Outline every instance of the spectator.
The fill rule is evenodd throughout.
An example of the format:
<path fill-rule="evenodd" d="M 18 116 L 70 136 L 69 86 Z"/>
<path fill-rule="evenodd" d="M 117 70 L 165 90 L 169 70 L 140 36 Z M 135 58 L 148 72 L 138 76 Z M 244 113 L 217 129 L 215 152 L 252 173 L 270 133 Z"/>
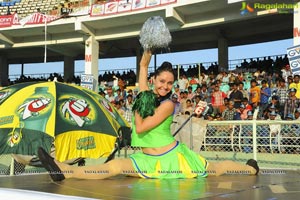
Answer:
<path fill-rule="evenodd" d="M 194 110 L 193 105 L 191 99 L 187 99 L 186 102 L 185 107 L 182 108 L 182 114 L 189 115 L 191 115 L 192 114 Z"/>
<path fill-rule="evenodd" d="M 121 94 L 122 98 L 125 100 L 127 96 L 127 91 L 126 93 L 125 87 L 119 87 Z"/>
<path fill-rule="evenodd" d="M 229 104 L 229 98 L 225 97 L 227 98 L 224 98 L 224 105 L 219 107 L 219 113 L 223 113 L 228 106 Z"/>
<path fill-rule="evenodd" d="M 282 76 L 286 83 L 287 81 L 288 83 L 288 77 L 292 75 L 292 73 L 289 67 L 289 65 L 285 65 L 287 66 L 283 66 L 281 70 Z"/>
<path fill-rule="evenodd" d="M 263 114 L 267 107 L 268 107 L 269 99 L 271 96 L 271 89 L 267 86 L 267 82 L 268 81 L 264 80 L 261 82 L 262 86 L 260 90 L 260 98 L 259 113 L 259 117 L 262 117 Z"/>
<path fill-rule="evenodd" d="M 124 100 L 124 98 L 122 94 L 121 93 L 121 89 L 120 88 L 116 90 L 117 95 L 115 96 L 114 101 L 116 102 L 122 100 Z"/>
<path fill-rule="evenodd" d="M 226 98 L 226 94 L 225 93 L 220 91 L 219 88 L 219 86 L 215 86 L 215 88 L 211 95 L 211 103 L 213 107 L 213 113 L 215 114 L 220 113 L 220 107 L 224 105 L 224 99 Z"/>
<path fill-rule="evenodd" d="M 279 85 L 276 92 L 276 96 L 280 97 L 279 98 L 279 108 L 280 106 L 279 110 L 283 117 L 285 103 L 288 98 L 288 90 L 286 86 L 285 81 L 282 77 L 279 81 Z"/>
<path fill-rule="evenodd" d="M 178 84 L 176 84 L 174 88 L 174 90 L 173 94 L 176 94 L 178 99 L 177 100 L 179 103 L 180 101 L 180 89 Z"/>
<path fill-rule="evenodd" d="M 194 97 L 195 93 L 193 91 L 192 86 L 188 86 L 188 93 L 187 98 L 192 100 Z"/>
<path fill-rule="evenodd" d="M 198 96 L 196 95 L 200 96 L 201 92 L 201 87 L 202 86 L 198 85 L 194 93 L 195 93 L 195 96 Z"/>
<path fill-rule="evenodd" d="M 128 89 L 127 93 L 126 94 L 126 99 L 128 96 L 129 95 L 133 96 L 133 90 L 132 89 Z"/>
<path fill-rule="evenodd" d="M 106 89 L 106 93 L 105 97 L 109 102 L 114 103 L 114 101 L 115 99 L 113 90 L 111 86 L 108 86 Z"/>
<path fill-rule="evenodd" d="M 245 98 L 249 99 L 249 95 L 248 90 L 247 92 L 244 88 L 244 83 L 243 82 L 239 82 L 238 90 L 243 94 L 243 98 Z"/>
<path fill-rule="evenodd" d="M 268 105 L 266 109 L 267 110 L 271 111 L 269 110 L 272 108 L 274 108 L 275 111 L 281 115 L 282 113 L 280 111 L 279 97 L 277 96 L 272 96 L 271 99 L 271 101 Z"/>
<path fill-rule="evenodd" d="M 238 73 L 237 77 L 236 77 L 239 83 L 242 83 L 244 80 L 243 74 L 242 73 Z"/>
<path fill-rule="evenodd" d="M 189 86 L 192 86 L 193 87 L 198 85 L 199 83 L 199 81 L 196 74 L 195 75 L 194 74 L 189 82 Z"/>
<path fill-rule="evenodd" d="M 300 109 L 296 109 L 295 113 L 294 114 L 295 120 L 300 120 Z"/>
<path fill-rule="evenodd" d="M 125 120 L 126 120 L 130 123 L 131 123 L 132 117 L 132 110 L 133 102 L 133 98 L 132 94 L 128 94 L 126 99 L 125 108 L 125 112 L 124 116 Z"/>
<path fill-rule="evenodd" d="M 249 102 L 248 98 L 245 98 L 245 96 L 242 100 L 242 104 L 246 106 L 244 107 L 248 110 L 253 110 L 252 106 L 249 104 Z"/>
<path fill-rule="evenodd" d="M 182 94 L 180 98 L 181 99 L 180 102 L 181 108 L 180 112 L 183 113 L 183 108 L 187 107 L 186 106 L 187 96 L 188 92 L 187 91 L 183 91 L 185 92 L 182 92 Z"/>
<path fill-rule="evenodd" d="M 117 85 L 121 90 L 123 92 L 126 86 L 126 82 L 121 78 L 123 77 L 119 77 L 115 79 L 117 79 Z"/>
<path fill-rule="evenodd" d="M 228 73 L 227 72 L 223 72 L 222 83 L 226 84 L 230 83 Z"/>
<path fill-rule="evenodd" d="M 293 76 L 288 76 L 287 85 L 286 83 L 287 87 L 288 89 L 289 87 L 293 82 Z"/>
<path fill-rule="evenodd" d="M 238 90 L 238 85 L 240 84 L 236 83 L 233 83 L 233 89 L 229 96 L 230 101 L 233 101 L 234 102 L 234 106 L 235 108 L 239 108 L 242 100 L 243 99 L 243 95 L 241 91 Z"/>
<path fill-rule="evenodd" d="M 230 97 L 230 95 L 234 89 L 234 83 L 230 83 L 228 84 L 229 86 L 229 90 L 227 92 L 227 97 Z"/>
<path fill-rule="evenodd" d="M 295 95 L 299 100 L 300 96 L 300 86 L 299 79 L 300 81 L 299 76 L 300 75 L 295 74 L 297 75 L 294 75 L 293 81 L 294 82 L 289 85 L 289 89 L 294 88 L 295 88 L 297 92 L 296 93 Z"/>
<path fill-rule="evenodd" d="M 229 101 L 228 107 L 226 108 L 222 114 L 222 120 L 234 120 L 236 113 L 236 109 L 234 107 L 234 103 L 233 101 Z"/>
<path fill-rule="evenodd" d="M 251 80 L 250 96 L 250 102 L 252 105 L 253 109 L 257 108 L 258 105 L 259 107 L 260 99 L 260 89 L 257 85 L 257 81 L 254 79 Z"/>
<path fill-rule="evenodd" d="M 289 96 L 285 103 L 284 110 L 284 117 L 285 119 L 288 114 L 292 114 L 297 110 L 295 109 L 299 108 L 300 99 L 298 99 L 295 95 L 297 90 L 295 88 L 291 88 L 290 90 L 289 88 Z"/>
<path fill-rule="evenodd" d="M 137 95 L 138 95 L 139 90 L 136 88 L 133 90 L 133 102 L 135 100 Z"/>
<path fill-rule="evenodd" d="M 208 90 L 207 91 L 207 86 L 208 85 L 204 84 L 203 83 L 202 88 L 199 95 L 200 95 L 200 96 L 202 100 L 208 102 L 206 103 L 210 103 L 210 94 Z"/>
<path fill-rule="evenodd" d="M 62 2 L 61 4 L 61 8 L 60 9 L 62 18 L 63 17 L 64 17 L 68 16 L 69 12 L 69 10 Z"/>
<path fill-rule="evenodd" d="M 185 91 L 187 89 L 188 85 L 188 79 L 187 79 L 185 74 L 181 74 L 179 77 L 179 79 L 177 83 L 179 86 L 180 91 Z"/>
<path fill-rule="evenodd" d="M 120 101 L 116 101 L 114 104 L 118 112 L 124 117 L 125 117 L 125 113 L 124 109 L 123 109 Z"/>
<path fill-rule="evenodd" d="M 236 112 L 235 120 L 246 120 L 248 117 L 248 111 L 250 110 L 247 110 L 244 104 L 241 104 L 239 109 L 236 110 L 237 114 Z"/>
<path fill-rule="evenodd" d="M 181 106 L 179 101 L 178 100 L 178 95 L 175 93 L 173 93 L 171 97 L 174 104 L 175 104 L 174 113 L 173 114 L 175 115 L 180 114 Z"/>
<path fill-rule="evenodd" d="M 208 82 L 208 75 L 207 75 L 203 72 L 202 71 L 200 77 L 199 82 L 201 85 L 205 84 L 205 86 Z"/>

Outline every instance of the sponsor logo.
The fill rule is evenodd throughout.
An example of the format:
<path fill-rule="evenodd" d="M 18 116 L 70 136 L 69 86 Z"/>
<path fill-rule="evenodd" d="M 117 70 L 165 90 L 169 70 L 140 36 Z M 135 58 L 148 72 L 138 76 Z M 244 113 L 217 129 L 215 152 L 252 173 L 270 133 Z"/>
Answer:
<path fill-rule="evenodd" d="M 15 115 L 10 115 L 12 116 L 5 116 L 0 118 L 0 125 L 8 124 L 13 122 L 14 116 Z"/>
<path fill-rule="evenodd" d="M 51 103 L 51 100 L 43 97 L 39 98 L 38 98 L 25 103 L 21 105 L 18 109 L 19 110 L 23 109 L 22 118 L 24 120 L 33 116 L 37 116 L 42 111 Z"/>
<path fill-rule="evenodd" d="M 103 100 L 101 100 L 101 103 L 105 108 L 111 115 L 112 117 L 116 118 L 115 113 L 114 115 L 113 109 L 108 103 L 107 101 Z"/>
<path fill-rule="evenodd" d="M 81 138 L 80 139 L 76 141 L 76 149 L 79 150 L 85 150 L 97 148 L 96 147 L 95 141 L 93 136 L 87 136 L 89 137 Z"/>
<path fill-rule="evenodd" d="M 79 127 L 83 127 L 86 121 L 88 121 L 90 120 L 86 117 L 89 115 L 90 111 L 90 110 L 86 101 L 82 99 L 69 99 L 63 104 L 62 108 L 62 112 L 65 118 L 67 118 L 67 113 L 68 115 L 70 120 L 75 122 Z"/>
<path fill-rule="evenodd" d="M 11 147 L 15 146 L 15 145 L 19 144 L 22 138 L 22 136 L 21 132 L 18 132 L 18 131 L 14 129 L 11 133 L 7 134 L 9 135 L 8 141 L 7 139 L 7 144 Z"/>

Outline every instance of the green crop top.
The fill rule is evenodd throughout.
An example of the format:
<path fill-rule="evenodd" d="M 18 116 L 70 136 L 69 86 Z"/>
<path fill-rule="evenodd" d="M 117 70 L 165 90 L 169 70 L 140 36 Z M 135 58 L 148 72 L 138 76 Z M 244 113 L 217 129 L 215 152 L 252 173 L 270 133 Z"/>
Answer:
<path fill-rule="evenodd" d="M 150 130 L 139 134 L 136 133 L 136 129 L 134 125 L 133 124 L 132 131 L 132 137 L 131 146 L 138 147 L 160 147 L 165 146 L 172 143 L 176 139 L 172 136 L 171 131 L 171 124 L 173 120 L 173 115 L 171 115 L 162 122 L 162 123 Z M 134 116 L 133 118 L 133 123 L 134 121 Z"/>

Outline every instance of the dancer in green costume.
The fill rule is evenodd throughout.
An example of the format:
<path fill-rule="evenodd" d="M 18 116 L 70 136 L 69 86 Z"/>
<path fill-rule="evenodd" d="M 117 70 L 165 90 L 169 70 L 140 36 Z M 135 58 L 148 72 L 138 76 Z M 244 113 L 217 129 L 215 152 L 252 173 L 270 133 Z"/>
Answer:
<path fill-rule="evenodd" d="M 173 71 L 172 66 L 169 62 L 164 62 L 155 72 L 153 81 L 154 89 L 149 91 L 147 76 L 148 78 L 148 68 L 152 55 L 151 51 L 146 50 L 143 54 L 140 64 L 139 81 L 140 92 L 134 104 L 133 109 L 134 115 L 132 129 L 132 146 L 141 147 L 142 152 L 132 154 L 129 158 L 112 160 L 104 164 L 80 167 L 64 164 L 52 159 L 43 149 L 39 149 L 39 157 L 43 165 L 50 173 L 51 178 L 55 181 L 60 181 L 66 178 L 93 179 L 105 179 L 120 174 L 124 174 L 146 178 L 159 178 L 163 179 L 172 178 L 192 178 L 205 177 L 209 175 L 221 175 L 227 173 L 233 173 L 254 175 L 258 173 L 259 169 L 255 160 L 251 159 L 245 164 L 242 164 L 231 161 L 214 162 L 208 163 L 206 159 L 192 151 L 183 144 L 175 140 L 171 133 L 170 126 L 172 122 L 172 115 L 174 111 L 174 104 L 169 98 L 175 78 Z"/>

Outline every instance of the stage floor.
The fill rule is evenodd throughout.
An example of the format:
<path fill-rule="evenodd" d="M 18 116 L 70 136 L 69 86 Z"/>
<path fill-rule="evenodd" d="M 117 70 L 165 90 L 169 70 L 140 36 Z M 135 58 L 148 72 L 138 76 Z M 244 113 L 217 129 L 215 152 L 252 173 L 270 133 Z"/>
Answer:
<path fill-rule="evenodd" d="M 164 200 L 168 199 L 172 200 L 177 199 L 253 199 L 265 199 L 269 200 L 286 199 L 298 199 L 300 195 L 300 171 L 280 171 L 269 170 L 267 171 L 261 170 L 262 173 L 257 176 L 237 175 L 227 175 L 216 177 L 210 177 L 203 179 L 175 179 L 167 180 L 143 179 L 121 176 L 114 177 L 106 180 L 84 180 L 70 179 L 59 182 L 52 182 L 50 178 L 47 174 L 24 175 L 14 176 L 4 176 L 0 177 L 0 199 L 31 199 L 29 200 L 45 198 L 48 199 L 55 194 L 59 194 L 52 199 L 76 199 L 75 196 L 79 199 L 84 199 L 88 198 L 97 199 L 114 199 L 118 200 L 125 199 L 151 199 Z M 8 187 L 15 190 L 7 189 Z"/>

